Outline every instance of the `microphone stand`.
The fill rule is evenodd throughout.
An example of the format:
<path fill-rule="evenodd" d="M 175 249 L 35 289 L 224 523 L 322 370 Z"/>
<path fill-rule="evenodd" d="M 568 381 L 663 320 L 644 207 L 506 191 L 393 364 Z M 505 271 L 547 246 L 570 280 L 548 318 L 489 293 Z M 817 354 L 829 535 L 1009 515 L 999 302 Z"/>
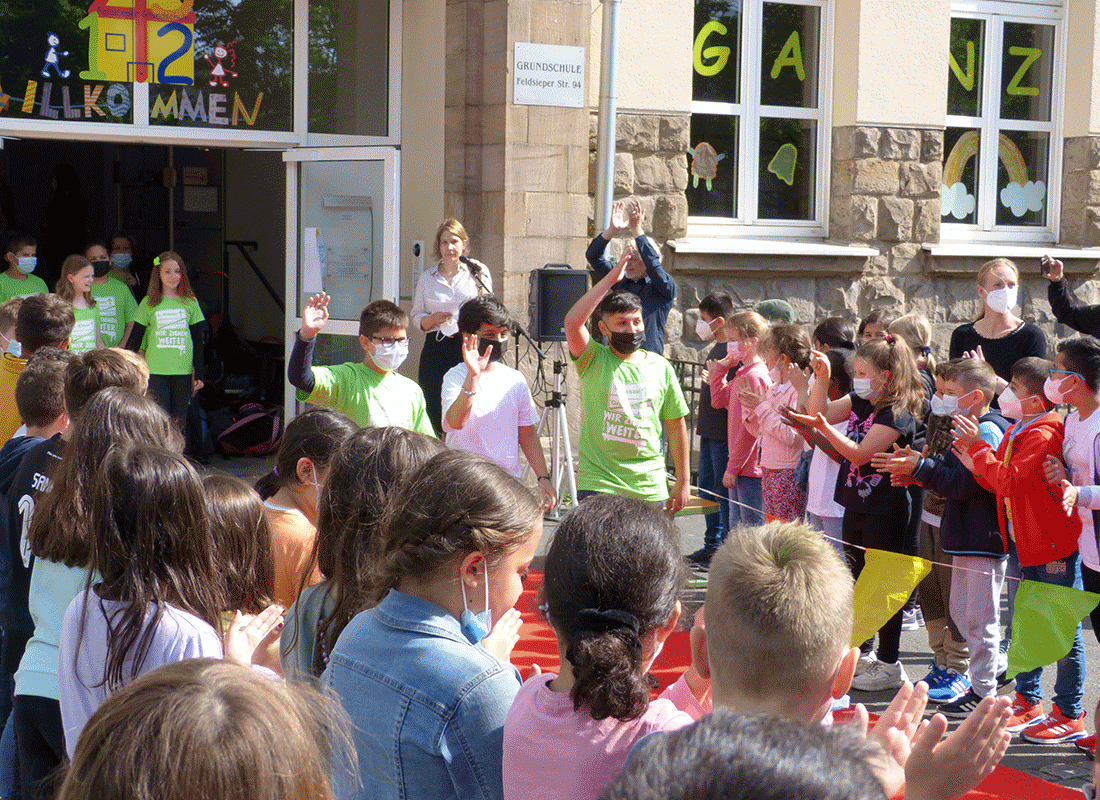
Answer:
<path fill-rule="evenodd" d="M 477 284 L 485 294 L 491 295 L 493 294 L 484 283 L 481 278 L 481 268 L 475 264 L 466 256 L 460 256 L 460 261 L 466 265 L 471 275 Z M 518 322 L 513 322 L 518 341 L 518 336 L 522 335 L 533 349 L 541 361 L 547 358 L 546 354 L 541 350 L 537 344 Z M 518 360 L 518 347 L 516 356 Z"/>

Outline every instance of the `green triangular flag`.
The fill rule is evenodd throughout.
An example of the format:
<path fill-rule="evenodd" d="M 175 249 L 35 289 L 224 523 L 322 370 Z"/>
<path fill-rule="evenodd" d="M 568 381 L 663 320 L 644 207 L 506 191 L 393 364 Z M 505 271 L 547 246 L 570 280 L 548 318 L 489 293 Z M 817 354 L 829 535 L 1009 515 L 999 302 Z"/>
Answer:
<path fill-rule="evenodd" d="M 865 552 L 865 564 L 855 584 L 853 601 L 854 613 L 852 646 L 857 647 L 872 636 L 898 611 L 903 607 L 918 584 L 931 570 L 931 562 L 917 557 L 871 549 Z"/>
<path fill-rule="evenodd" d="M 1073 643 L 1077 626 L 1100 602 L 1100 595 L 1068 587 L 1028 580 L 1023 580 L 1016 595 L 1012 620 L 1012 638 L 1008 653 L 1007 676 L 1013 676 L 1055 663 L 1069 653 Z"/>

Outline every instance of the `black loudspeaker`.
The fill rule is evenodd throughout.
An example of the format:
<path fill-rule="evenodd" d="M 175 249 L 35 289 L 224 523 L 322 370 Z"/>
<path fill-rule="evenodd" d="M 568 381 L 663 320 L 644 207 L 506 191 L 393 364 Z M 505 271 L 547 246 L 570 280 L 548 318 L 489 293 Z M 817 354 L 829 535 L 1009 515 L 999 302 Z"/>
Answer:
<path fill-rule="evenodd" d="M 566 264 L 549 264 L 530 273 L 529 316 L 531 323 L 531 337 L 538 341 L 562 342 L 566 340 L 564 333 L 564 318 L 568 311 L 589 289 L 589 274 L 587 270 L 573 270 Z"/>

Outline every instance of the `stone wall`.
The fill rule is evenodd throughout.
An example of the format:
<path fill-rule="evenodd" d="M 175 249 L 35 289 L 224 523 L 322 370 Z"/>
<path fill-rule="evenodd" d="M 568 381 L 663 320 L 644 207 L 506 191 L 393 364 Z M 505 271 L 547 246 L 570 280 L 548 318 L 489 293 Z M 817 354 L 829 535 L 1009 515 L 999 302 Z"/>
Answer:
<path fill-rule="evenodd" d="M 1066 244 L 1088 247 L 1100 247 L 1100 137 L 1076 137 L 1065 140 L 1063 163 L 1062 204 L 1060 241 Z"/>

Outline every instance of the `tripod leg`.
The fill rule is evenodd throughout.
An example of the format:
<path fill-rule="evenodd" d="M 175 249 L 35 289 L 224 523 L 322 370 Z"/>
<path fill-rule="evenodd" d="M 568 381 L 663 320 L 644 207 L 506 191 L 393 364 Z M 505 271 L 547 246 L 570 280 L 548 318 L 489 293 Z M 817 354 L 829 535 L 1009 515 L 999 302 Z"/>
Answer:
<path fill-rule="evenodd" d="M 564 448 L 564 470 L 567 477 L 573 506 L 578 505 L 576 479 L 573 466 L 573 458 L 569 435 L 567 413 L 565 413 L 565 405 L 563 401 L 562 407 L 558 411 L 558 420 L 562 441 Z"/>

